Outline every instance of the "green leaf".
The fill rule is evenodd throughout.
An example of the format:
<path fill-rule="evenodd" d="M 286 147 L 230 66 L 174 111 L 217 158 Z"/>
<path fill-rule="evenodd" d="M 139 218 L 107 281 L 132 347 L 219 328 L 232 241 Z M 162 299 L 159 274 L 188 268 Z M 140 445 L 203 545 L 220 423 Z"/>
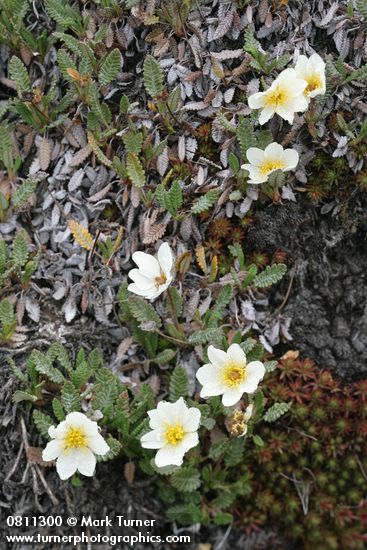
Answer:
<path fill-rule="evenodd" d="M 72 382 L 66 381 L 61 391 L 61 402 L 64 409 L 67 414 L 74 411 L 80 411 L 81 407 L 81 399 L 79 393 L 76 389 Z"/>
<path fill-rule="evenodd" d="M 169 400 L 173 403 L 177 401 L 181 397 L 188 397 L 188 379 L 186 371 L 183 367 L 177 366 L 173 371 L 170 381 L 169 390 Z"/>
<path fill-rule="evenodd" d="M 265 444 L 261 437 L 258 435 L 254 435 L 253 434 L 252 439 L 255 445 L 259 447 L 263 447 Z"/>
<path fill-rule="evenodd" d="M 131 313 L 136 320 L 140 323 L 140 329 L 148 332 L 153 331 L 161 327 L 162 323 L 161 319 L 155 310 L 153 306 L 144 300 L 139 298 L 134 298 L 129 299 L 129 306 Z"/>
<path fill-rule="evenodd" d="M 233 518 L 232 514 L 228 513 L 219 513 L 214 517 L 214 521 L 216 525 L 226 525 L 230 524 L 233 520 Z"/>
<path fill-rule="evenodd" d="M 231 467 L 235 466 L 243 461 L 244 456 L 245 438 L 239 438 L 231 439 L 226 450 L 224 458 L 225 464 L 227 467 Z"/>
<path fill-rule="evenodd" d="M 143 67 L 144 83 L 145 88 L 149 95 L 154 98 L 162 93 L 164 88 L 163 83 L 164 77 L 163 72 L 159 64 L 153 56 L 149 55 L 145 58 Z"/>
<path fill-rule="evenodd" d="M 15 325 L 16 321 L 16 316 L 15 316 L 13 304 L 7 299 L 5 299 L 0 302 L 0 322 L 4 330 L 4 327 L 9 327 L 13 325 Z"/>
<path fill-rule="evenodd" d="M 114 80 L 121 67 L 122 59 L 120 51 L 116 48 L 110 52 L 104 60 L 100 68 L 99 75 L 98 74 L 99 82 L 103 85 L 107 85 Z"/>
<path fill-rule="evenodd" d="M 270 361 L 268 361 L 264 363 L 264 367 L 265 367 L 267 373 L 272 372 L 276 369 L 278 365 L 278 361 L 274 360 Z"/>
<path fill-rule="evenodd" d="M 27 70 L 25 66 L 21 60 L 18 57 L 14 56 L 10 60 L 8 69 L 10 78 L 15 84 L 19 97 L 22 97 L 23 92 L 30 91 L 31 86 Z"/>
<path fill-rule="evenodd" d="M 39 373 L 44 375 L 51 381 L 57 384 L 62 384 L 64 381 L 64 377 L 62 373 L 57 369 L 53 367 L 49 358 L 44 354 L 37 350 L 33 350 L 31 354 L 30 359 L 34 366 L 35 370 Z"/>
<path fill-rule="evenodd" d="M 152 359 L 152 362 L 161 366 L 166 364 L 170 362 L 175 356 L 177 352 L 177 351 L 171 349 L 167 349 L 162 351 L 156 356 Z"/>
<path fill-rule="evenodd" d="M 16 268 L 23 267 L 27 262 L 29 254 L 28 249 L 29 238 L 27 233 L 24 229 L 20 229 L 16 235 L 13 243 L 12 252 L 12 263 Z"/>
<path fill-rule="evenodd" d="M 182 206 L 183 204 L 183 195 L 182 190 L 180 184 L 178 180 L 174 180 L 171 187 L 170 192 L 170 196 L 172 207 L 175 214 Z"/>
<path fill-rule="evenodd" d="M 105 417 L 112 416 L 114 403 L 118 394 L 117 381 L 112 372 L 105 368 L 101 368 L 96 375 L 96 383 L 94 386 L 94 396 L 92 402 L 94 410 L 101 410 L 101 411 Z"/>
<path fill-rule="evenodd" d="M 138 156 L 134 153 L 128 153 L 127 157 L 126 168 L 129 178 L 133 185 L 139 188 L 144 187 L 146 180 L 146 175 L 144 169 Z"/>
<path fill-rule="evenodd" d="M 247 150 L 252 147 L 256 144 L 256 140 L 252 124 L 249 118 L 244 118 L 242 114 L 239 120 L 239 124 L 237 130 L 237 139 L 240 145 L 241 155 L 243 159 L 247 159 L 246 154 Z"/>
<path fill-rule="evenodd" d="M 127 114 L 129 111 L 130 106 L 130 102 L 128 96 L 126 95 L 122 95 L 120 101 L 119 108 L 120 114 Z"/>
<path fill-rule="evenodd" d="M 170 479 L 172 484 L 178 491 L 183 492 L 191 492 L 197 489 L 201 484 L 200 475 L 199 471 L 190 466 L 184 466 L 174 472 Z"/>
<path fill-rule="evenodd" d="M 276 403 L 270 407 L 267 411 L 264 416 L 264 420 L 267 422 L 273 422 L 275 421 L 291 409 L 291 403 L 282 402 L 280 403 Z"/>
<path fill-rule="evenodd" d="M 19 403 L 23 401 L 28 401 L 33 403 L 37 401 L 38 397 L 35 395 L 25 391 L 19 390 L 18 390 L 14 392 L 12 399 L 13 403 Z"/>
<path fill-rule="evenodd" d="M 55 416 L 59 422 L 63 421 L 65 418 L 65 413 L 62 404 L 59 399 L 55 398 L 54 398 L 52 402 L 52 406 L 53 412 Z"/>
<path fill-rule="evenodd" d="M 199 214 L 211 208 L 216 202 L 219 196 L 219 190 L 215 189 L 212 189 L 202 196 L 199 199 L 191 208 L 191 212 L 195 214 Z"/>
<path fill-rule="evenodd" d="M 223 334 L 221 330 L 217 328 L 207 328 L 209 329 L 200 330 L 190 335 L 188 339 L 189 343 L 192 345 L 204 344 L 208 342 L 212 342 L 217 343 L 221 341 Z"/>
<path fill-rule="evenodd" d="M 269 185 L 274 189 L 279 189 L 284 185 L 286 178 L 286 177 L 285 173 L 281 170 L 277 170 L 269 174 L 268 181 L 268 185 Z"/>
<path fill-rule="evenodd" d="M 178 318 L 182 315 L 183 309 L 183 299 L 182 295 L 178 290 L 178 289 L 172 286 L 171 286 L 169 291 L 175 308 L 175 312 Z M 167 296 L 166 305 L 170 315 L 173 316 L 174 312 L 173 313 L 172 305 L 170 301 Z"/>
<path fill-rule="evenodd" d="M 33 412 L 33 420 L 35 424 L 37 429 L 44 438 L 49 439 L 48 431 L 49 427 L 53 426 L 55 423 L 52 418 L 48 415 L 36 409 Z"/>
<path fill-rule="evenodd" d="M 14 208 L 17 209 L 23 206 L 28 200 L 37 188 L 37 181 L 33 180 L 32 178 L 28 178 L 16 189 L 12 196 L 11 202 Z"/>
<path fill-rule="evenodd" d="M 129 131 L 122 136 L 122 140 L 128 153 L 135 153 L 136 155 L 140 153 L 142 148 L 143 138 L 143 134 L 140 132 L 135 132 Z"/>
<path fill-rule="evenodd" d="M 286 272 L 287 268 L 285 264 L 273 264 L 267 266 L 264 271 L 260 273 L 254 278 L 253 283 L 257 288 L 265 288 L 270 286 L 276 283 L 282 279 Z"/>
<path fill-rule="evenodd" d="M 211 446 L 209 450 L 208 457 L 214 460 L 216 460 L 222 456 L 223 455 L 224 455 L 228 448 L 229 443 L 229 439 L 227 438 L 221 438 L 223 439 L 216 440 Z"/>

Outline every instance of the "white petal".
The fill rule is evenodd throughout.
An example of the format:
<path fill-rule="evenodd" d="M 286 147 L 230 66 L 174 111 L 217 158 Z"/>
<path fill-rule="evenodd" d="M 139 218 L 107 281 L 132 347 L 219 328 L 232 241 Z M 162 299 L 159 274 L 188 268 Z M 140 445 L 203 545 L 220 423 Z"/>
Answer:
<path fill-rule="evenodd" d="M 183 452 L 182 451 L 186 452 L 192 448 L 196 447 L 198 445 L 199 441 L 198 433 L 196 432 L 192 432 L 185 434 L 185 435 L 183 439 L 177 447 L 181 447 L 179 452 Z"/>
<path fill-rule="evenodd" d="M 132 292 L 140 296 L 142 296 L 148 299 L 152 300 L 156 298 L 160 295 L 162 291 L 159 289 L 153 290 L 143 290 L 138 287 L 135 283 L 132 283 L 128 285 L 128 291 Z"/>
<path fill-rule="evenodd" d="M 325 68 L 325 63 L 321 57 L 320 58 L 319 54 L 315 53 L 309 58 L 309 60 L 312 66 L 316 68 L 323 69 Z"/>
<path fill-rule="evenodd" d="M 161 267 L 163 271 L 166 275 L 170 275 L 173 265 L 174 258 L 173 257 L 172 251 L 168 243 L 162 243 L 158 251 L 158 260 Z"/>
<path fill-rule="evenodd" d="M 241 398 L 243 394 L 243 392 L 239 389 L 230 389 L 232 390 L 228 390 L 223 394 L 222 399 L 222 404 L 225 406 L 231 406 L 236 404 Z"/>
<path fill-rule="evenodd" d="M 199 409 L 195 407 L 190 407 L 188 411 L 189 411 L 188 417 L 183 424 L 183 428 L 185 432 L 195 432 L 199 428 L 201 416 L 201 413 Z"/>
<path fill-rule="evenodd" d="M 245 366 L 246 364 L 246 356 L 240 345 L 235 343 L 230 345 L 227 351 L 227 355 L 229 356 L 230 360 L 237 364 L 239 364 Z"/>
<path fill-rule="evenodd" d="M 222 350 L 216 348 L 212 345 L 208 346 L 207 354 L 210 362 L 214 365 L 219 367 L 223 366 L 228 363 L 228 358 L 226 353 Z"/>
<path fill-rule="evenodd" d="M 258 92 L 248 97 L 248 104 L 251 109 L 257 109 L 261 108 L 264 104 L 264 93 L 262 92 Z"/>
<path fill-rule="evenodd" d="M 253 393 L 257 388 L 259 383 L 265 375 L 265 368 L 263 364 L 259 361 L 253 361 L 247 365 L 247 376 L 245 380 L 240 387 L 243 392 L 249 393 Z"/>
<path fill-rule="evenodd" d="M 297 151 L 293 149 L 285 149 L 283 155 L 283 160 L 286 164 L 286 168 L 284 168 L 284 171 L 286 171 L 294 169 L 298 165 L 299 159 L 299 155 Z"/>
<path fill-rule="evenodd" d="M 130 270 L 128 274 L 128 276 L 131 280 L 135 282 L 138 287 L 143 290 L 156 290 L 155 281 L 155 279 L 146 277 L 146 276 L 141 273 L 139 269 L 133 268 L 135 269 Z"/>
<path fill-rule="evenodd" d="M 221 368 L 210 363 L 200 367 L 196 373 L 196 377 L 202 386 L 213 384 L 216 384 L 220 382 L 221 378 Z M 226 356 L 226 363 L 228 360 Z"/>
<path fill-rule="evenodd" d="M 246 156 L 248 160 L 251 164 L 255 166 L 259 166 L 263 163 L 264 159 L 264 151 L 261 149 L 254 147 L 250 147 L 246 152 Z"/>
<path fill-rule="evenodd" d="M 110 448 L 104 439 L 100 434 L 96 434 L 96 435 L 89 436 L 87 439 L 87 444 L 88 446 L 95 454 L 103 456 L 104 455 L 110 450 Z"/>
<path fill-rule="evenodd" d="M 259 124 L 262 125 L 266 123 L 274 115 L 275 111 L 275 109 L 271 106 L 267 106 L 262 110 L 260 115 L 259 118 Z"/>
<path fill-rule="evenodd" d="M 265 149 L 264 154 L 266 159 L 269 160 L 278 160 L 282 158 L 283 154 L 283 146 L 275 142 L 273 142 L 268 145 Z"/>
<path fill-rule="evenodd" d="M 162 433 L 156 430 L 153 430 L 142 436 L 140 440 L 143 448 L 154 449 L 158 449 L 162 448 L 165 444 L 166 443 L 162 436 Z"/>
<path fill-rule="evenodd" d="M 277 114 L 282 118 L 287 121 L 291 124 L 293 124 L 294 116 L 295 111 L 287 109 L 283 107 L 277 107 Z"/>
<path fill-rule="evenodd" d="M 63 447 L 61 441 L 57 439 L 54 439 L 48 443 L 42 454 L 42 459 L 45 461 L 50 461 L 55 459 L 62 453 Z"/>
<path fill-rule="evenodd" d="M 297 76 L 301 76 L 307 74 L 308 70 L 308 60 L 306 56 L 302 55 L 300 55 L 295 66 L 295 70 L 297 74 Z"/>
<path fill-rule="evenodd" d="M 155 457 L 155 462 L 158 467 L 162 467 L 170 465 L 175 465 L 180 466 L 183 461 L 184 452 L 179 453 L 178 451 L 173 448 L 175 447 L 171 445 L 167 445 L 160 449 L 157 453 Z"/>
<path fill-rule="evenodd" d="M 252 167 L 249 171 L 249 183 L 255 184 L 259 184 L 267 181 L 268 177 L 268 175 L 261 172 L 259 168 L 257 167 Z"/>
<path fill-rule="evenodd" d="M 77 453 L 78 463 L 77 468 L 79 472 L 83 475 L 90 477 L 94 475 L 95 468 L 96 464 L 96 457 L 90 449 L 86 448 L 77 449 Z"/>
<path fill-rule="evenodd" d="M 282 85 L 287 85 L 291 86 L 296 78 L 297 80 L 297 75 L 295 69 L 291 68 L 287 68 L 280 73 L 276 79 L 273 84 Z"/>
<path fill-rule="evenodd" d="M 147 412 L 150 420 L 149 425 L 152 430 L 162 430 L 164 426 L 164 425 L 161 418 L 158 413 L 157 409 L 154 409 Z"/>
<path fill-rule="evenodd" d="M 292 84 L 290 90 L 289 90 L 291 94 L 292 97 L 298 96 L 302 94 L 307 86 L 307 81 L 303 79 L 297 78 Z"/>
<path fill-rule="evenodd" d="M 137 264 L 139 269 L 143 274 L 149 278 L 154 278 L 160 276 L 160 267 L 157 259 L 153 256 L 140 251 L 133 253 L 132 257 L 133 261 Z"/>
<path fill-rule="evenodd" d="M 56 464 L 56 469 L 58 474 L 62 480 L 68 479 L 76 472 L 78 463 L 78 457 L 74 449 L 69 449 L 69 450 L 62 452 L 57 459 Z"/>

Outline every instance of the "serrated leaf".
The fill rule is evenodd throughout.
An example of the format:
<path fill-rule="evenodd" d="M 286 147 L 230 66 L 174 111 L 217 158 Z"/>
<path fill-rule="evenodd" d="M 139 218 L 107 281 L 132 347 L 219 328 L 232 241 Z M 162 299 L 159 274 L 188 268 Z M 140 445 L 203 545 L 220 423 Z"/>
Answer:
<path fill-rule="evenodd" d="M 240 117 L 236 135 L 237 135 L 237 139 L 240 145 L 241 155 L 243 159 L 247 158 L 246 153 L 248 149 L 256 144 L 256 140 L 252 124 L 249 118 L 245 118 L 241 115 Z"/>
<path fill-rule="evenodd" d="M 9 75 L 11 79 L 15 84 L 19 97 L 22 97 L 23 92 L 29 91 L 31 87 L 29 78 L 27 70 L 22 61 L 18 57 L 14 56 L 10 60 L 8 69 L 9 71 Z"/>
<path fill-rule="evenodd" d="M 84 227 L 77 222 L 73 220 L 68 220 L 68 226 L 76 243 L 83 248 L 89 251 L 92 250 L 94 243 L 94 239 L 90 232 Z"/>
<path fill-rule="evenodd" d="M 143 67 L 144 83 L 145 88 L 149 95 L 154 98 L 162 93 L 164 88 L 163 83 L 164 77 L 163 72 L 159 64 L 153 56 L 149 55 L 145 58 Z"/>
<path fill-rule="evenodd" d="M 48 415 L 36 409 L 33 412 L 33 420 L 36 427 L 40 434 L 47 439 L 49 439 L 48 431 L 49 427 L 53 426 L 55 423 L 52 418 Z"/>
<path fill-rule="evenodd" d="M 110 448 L 110 450 L 104 455 L 98 455 L 97 457 L 97 461 L 100 462 L 105 462 L 114 458 L 117 457 L 120 452 L 122 448 L 122 446 L 120 442 L 116 439 L 111 436 L 107 436 L 106 442 Z"/>
<path fill-rule="evenodd" d="M 81 400 L 79 392 L 76 389 L 72 382 L 66 381 L 61 391 L 61 402 L 64 409 L 67 414 L 74 411 L 80 411 L 81 407 Z"/>
<path fill-rule="evenodd" d="M 143 134 L 140 132 L 134 132 L 128 131 L 130 132 L 125 133 L 122 138 L 124 144 L 127 152 L 130 153 L 135 153 L 136 155 L 140 153 L 142 148 L 143 138 Z"/>
<path fill-rule="evenodd" d="M 264 271 L 255 276 L 253 283 L 257 288 L 265 288 L 270 286 L 281 280 L 285 274 L 287 270 L 286 264 L 273 264 L 267 266 Z"/>
<path fill-rule="evenodd" d="M 62 384 L 64 381 L 64 376 L 59 370 L 52 366 L 50 359 L 44 354 L 37 350 L 33 350 L 31 354 L 30 359 L 34 367 L 37 372 L 44 375 L 51 381 L 57 384 Z"/>
<path fill-rule="evenodd" d="M 162 323 L 161 319 L 155 310 L 153 306 L 144 300 L 139 298 L 130 298 L 129 303 L 129 308 L 134 318 L 142 324 L 147 323 L 152 323 L 155 325 L 149 330 L 154 330 L 161 327 Z"/>
<path fill-rule="evenodd" d="M 191 212 L 195 214 L 199 214 L 204 212 L 213 206 L 217 200 L 219 195 L 219 191 L 215 189 L 208 191 L 205 195 L 201 196 L 197 202 L 191 207 Z"/>
<path fill-rule="evenodd" d="M 107 85 L 115 79 L 117 74 L 121 67 L 122 59 L 120 51 L 116 48 L 110 52 L 104 60 L 100 68 L 98 77 L 99 81 L 102 85 Z"/>
<path fill-rule="evenodd" d="M 197 489 L 201 484 L 200 475 L 199 471 L 189 466 L 184 466 L 179 469 L 173 473 L 170 479 L 172 484 L 178 491 L 183 492 L 191 492 Z"/>
<path fill-rule="evenodd" d="M 16 235 L 13 243 L 12 252 L 12 262 L 15 268 L 23 267 L 27 262 L 29 254 L 28 249 L 29 238 L 27 233 L 24 229 L 20 229 Z"/>
<path fill-rule="evenodd" d="M 156 356 L 152 359 L 152 362 L 161 366 L 166 364 L 170 362 L 175 356 L 177 352 L 174 350 L 170 349 L 166 349 L 161 352 Z"/>
<path fill-rule="evenodd" d="M 266 422 L 273 422 L 275 421 L 291 409 L 291 403 L 282 402 L 280 403 L 276 403 L 269 408 L 263 417 Z"/>
<path fill-rule="evenodd" d="M 173 371 L 170 381 L 169 388 L 169 400 L 173 403 L 177 401 L 181 397 L 187 397 L 188 393 L 188 377 L 186 372 L 183 367 L 177 366 Z"/>
<path fill-rule="evenodd" d="M 33 180 L 32 178 L 28 178 L 16 189 L 12 196 L 11 202 L 14 208 L 17 209 L 23 206 L 29 199 L 36 189 L 37 185 L 37 181 Z"/>
<path fill-rule="evenodd" d="M 144 169 L 138 156 L 134 153 L 128 153 L 127 157 L 126 168 L 129 178 L 133 185 L 139 188 L 143 187 L 146 182 L 146 175 Z"/>
<path fill-rule="evenodd" d="M 190 335 L 187 341 L 192 345 L 204 344 L 208 342 L 220 342 L 222 338 L 223 334 L 221 330 L 217 328 L 207 328 L 209 329 L 200 330 Z"/>

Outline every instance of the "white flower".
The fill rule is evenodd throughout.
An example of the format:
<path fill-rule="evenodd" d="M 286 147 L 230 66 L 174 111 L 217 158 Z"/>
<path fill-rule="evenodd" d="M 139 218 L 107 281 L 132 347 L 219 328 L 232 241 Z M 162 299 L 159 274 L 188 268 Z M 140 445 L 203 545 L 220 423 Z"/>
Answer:
<path fill-rule="evenodd" d="M 132 258 L 138 267 L 129 271 L 128 277 L 135 282 L 128 285 L 128 290 L 138 295 L 152 300 L 156 299 L 159 295 L 167 289 L 173 280 L 172 271 L 174 259 L 171 248 L 167 243 L 163 243 L 158 250 L 157 258 L 149 254 L 140 251 L 133 253 Z"/>
<path fill-rule="evenodd" d="M 95 468 L 96 462 L 95 454 L 104 456 L 110 448 L 100 434 L 97 423 L 87 418 L 87 416 L 79 412 L 72 412 L 67 415 L 64 421 L 60 422 L 57 427 L 51 426 L 48 431 L 49 434 L 52 439 L 47 445 L 42 454 L 43 461 L 47 461 L 56 460 L 56 466 L 57 472 L 62 480 L 68 479 L 77 471 L 86 476 L 93 476 Z"/>
<path fill-rule="evenodd" d="M 304 95 L 308 100 L 318 95 L 325 94 L 326 88 L 325 64 L 321 57 L 317 54 L 313 54 L 309 59 L 305 55 L 300 55 L 297 61 L 295 68 L 298 78 L 305 80 L 307 85 L 304 91 Z"/>
<path fill-rule="evenodd" d="M 198 444 L 198 431 L 201 415 L 200 410 L 194 407 L 188 408 L 183 398 L 173 403 L 162 401 L 158 403 L 157 408 L 148 412 L 150 419 L 150 425 L 151 431 L 141 437 L 141 443 L 144 448 L 153 449 L 159 449 L 155 457 L 155 462 L 158 467 L 173 465 L 181 466 L 184 455 L 188 450 L 194 447 Z"/>
<path fill-rule="evenodd" d="M 307 85 L 306 81 L 298 77 L 295 69 L 290 68 L 283 70 L 269 88 L 264 92 L 259 92 L 252 95 L 248 98 L 248 103 L 251 109 L 262 109 L 259 119 L 261 125 L 267 122 L 275 113 L 292 124 L 295 112 L 302 112 L 306 110 L 308 106 L 308 101 L 304 95 L 304 91 Z"/>
<path fill-rule="evenodd" d="M 253 147 L 249 148 L 246 152 L 247 160 L 248 158 L 250 164 L 245 164 L 241 166 L 241 168 L 249 171 L 250 177 L 249 183 L 254 184 L 259 184 L 267 181 L 269 174 L 277 170 L 281 170 L 285 172 L 292 170 L 297 166 L 299 160 L 299 156 L 297 151 L 293 149 L 284 149 L 280 144 L 273 142 L 266 147 L 265 150 Z"/>
<path fill-rule="evenodd" d="M 211 346 L 208 347 L 208 356 L 210 363 L 199 368 L 196 374 L 197 378 L 203 387 L 200 394 L 203 398 L 214 396 L 222 395 L 222 403 L 226 406 L 231 406 L 237 403 L 241 398 L 244 393 L 250 394 L 254 392 L 265 373 L 264 365 L 259 361 L 253 361 L 247 364 L 246 356 L 241 347 L 237 344 L 232 344 L 226 352 Z"/>

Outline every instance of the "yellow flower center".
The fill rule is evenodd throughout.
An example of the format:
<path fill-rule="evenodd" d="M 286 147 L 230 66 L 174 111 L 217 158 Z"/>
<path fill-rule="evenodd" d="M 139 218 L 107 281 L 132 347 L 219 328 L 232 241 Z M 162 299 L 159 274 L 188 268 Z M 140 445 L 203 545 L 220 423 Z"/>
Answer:
<path fill-rule="evenodd" d="M 86 437 L 84 433 L 80 429 L 76 428 L 70 428 L 66 435 L 65 440 L 65 448 L 67 449 L 74 448 L 78 448 L 85 447 L 86 445 Z"/>
<path fill-rule="evenodd" d="M 277 88 L 268 94 L 267 95 L 265 99 L 266 99 L 266 106 L 270 106 L 274 108 L 278 107 L 277 106 L 285 104 L 289 98 L 289 96 L 288 92 L 284 89 L 277 87 Z"/>
<path fill-rule="evenodd" d="M 322 88 L 322 81 L 320 75 L 316 74 L 313 74 L 313 75 L 306 79 L 307 83 L 307 88 L 306 86 L 305 92 L 306 94 L 316 90 Z"/>
<path fill-rule="evenodd" d="M 183 428 L 181 424 L 175 424 L 177 425 L 170 426 L 167 430 L 165 434 L 166 439 L 169 444 L 176 445 L 180 442 L 181 442 L 184 436 L 184 432 Z"/>
<path fill-rule="evenodd" d="M 161 272 L 161 274 L 155 278 L 155 284 L 158 289 L 159 287 L 159 286 L 163 285 L 167 282 L 167 278 L 164 273 Z"/>
<path fill-rule="evenodd" d="M 229 364 L 225 367 L 223 376 L 225 385 L 231 388 L 236 388 L 245 380 L 246 376 L 246 367 L 242 365 L 236 364 Z"/>
<path fill-rule="evenodd" d="M 262 175 L 266 175 L 276 170 L 283 169 L 285 166 L 284 162 L 280 161 L 270 160 L 269 161 L 265 161 L 260 167 L 260 171 Z"/>

